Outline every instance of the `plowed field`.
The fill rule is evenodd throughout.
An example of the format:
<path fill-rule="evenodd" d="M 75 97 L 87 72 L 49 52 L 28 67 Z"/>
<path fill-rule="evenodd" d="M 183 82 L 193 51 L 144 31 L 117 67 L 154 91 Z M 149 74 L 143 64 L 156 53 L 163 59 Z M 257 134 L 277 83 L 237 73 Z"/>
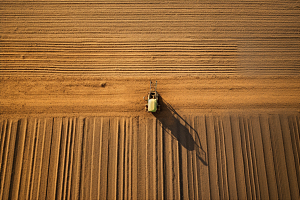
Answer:
<path fill-rule="evenodd" d="M 29 118 L 1 120 L 1 199 L 144 199 L 281 199 L 299 199 L 300 168 L 299 163 L 299 131 L 300 117 L 299 113 L 261 115 L 251 114 L 211 115 L 181 116 L 175 113 L 167 117 L 158 115 L 146 118 L 136 117 L 97 117 Z"/>
<path fill-rule="evenodd" d="M 0 1 L 0 8 L 0 84 L 0 199 L 251 199 L 300 199 L 300 47 L 300 2 L 291 0 L 285 1 L 259 1 L 129 1 L 41 1 Z M 150 79 L 158 82 L 157 90 L 160 96 L 161 112 L 152 114 L 144 111 L 145 102 L 142 97 L 148 94 Z"/>
<path fill-rule="evenodd" d="M 147 1 L 123 1 L 1 1 L 1 75 L 53 75 L 80 74 L 92 75 L 121 74 L 142 75 L 167 73 L 173 75 L 177 73 L 182 74 L 254 74 L 299 75 L 300 57 L 299 23 L 300 19 L 299 2 L 294 0 L 286 1 L 265 0 L 261 1 L 167 1 L 154 0 Z"/>

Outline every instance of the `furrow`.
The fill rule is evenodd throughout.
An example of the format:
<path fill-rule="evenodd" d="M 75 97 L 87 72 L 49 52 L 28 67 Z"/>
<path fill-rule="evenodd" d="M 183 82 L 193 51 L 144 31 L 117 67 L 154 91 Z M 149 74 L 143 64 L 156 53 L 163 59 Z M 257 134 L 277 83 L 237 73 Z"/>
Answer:
<path fill-rule="evenodd" d="M 137 175 L 137 198 L 140 199 L 146 199 L 146 193 L 147 187 L 146 189 L 147 184 L 145 183 L 149 180 L 147 180 L 147 149 L 146 122 L 147 119 L 143 118 L 140 118 L 138 122 L 137 135 L 135 136 L 136 138 L 137 144 L 136 149 L 137 147 L 137 161 L 136 159 L 137 165 L 137 170 L 138 168 Z"/>
<path fill-rule="evenodd" d="M 208 160 L 208 156 L 207 135 L 207 126 L 206 122 L 207 120 L 205 115 L 203 115 L 198 118 L 195 119 L 197 119 L 194 127 L 196 131 L 195 134 L 195 145 L 197 158 L 197 162 L 198 170 L 201 170 L 198 174 L 199 178 L 199 198 L 204 199 L 211 199 L 211 195 L 209 191 L 210 191 L 209 169 L 208 165 L 209 165 Z"/>
<path fill-rule="evenodd" d="M 36 152 L 38 141 L 37 143 L 39 136 L 38 138 L 40 126 L 40 119 L 35 119 L 34 123 L 35 131 L 34 129 L 35 134 L 32 143 L 32 149 L 31 153 L 32 157 L 32 165 L 30 167 L 30 184 L 28 184 L 28 191 L 26 200 L 27 199 L 32 199 L 32 194 L 34 183 L 35 178 L 34 173 L 35 168 L 37 160 L 35 160 L 36 156 Z"/>
<path fill-rule="evenodd" d="M 247 188 L 246 179 L 245 164 L 243 160 L 243 156 L 241 134 L 241 130 L 239 121 L 239 117 L 235 115 L 231 115 L 230 118 L 230 124 L 232 132 L 232 141 L 233 145 L 234 157 L 235 169 L 236 177 L 237 195 L 239 199 L 247 199 Z"/>
<path fill-rule="evenodd" d="M 289 118 L 288 116 L 289 123 L 289 127 L 291 139 L 292 146 L 294 158 L 295 163 L 295 167 L 297 176 L 298 188 L 300 191 L 300 152 L 300 141 L 299 136 L 300 132 L 299 131 L 299 127 L 297 123 L 297 116 L 290 116 Z"/>
<path fill-rule="evenodd" d="M 53 121 L 52 130 L 52 134 L 50 150 L 50 156 L 48 170 L 48 176 L 47 191 L 46 198 L 49 199 L 55 199 L 57 190 L 57 183 L 58 175 L 59 167 L 58 169 L 59 161 L 60 145 L 61 141 L 62 129 L 62 118 L 54 118 Z"/>
<path fill-rule="evenodd" d="M 183 134 L 183 137 L 182 144 L 184 144 L 186 149 L 187 149 L 187 169 L 188 185 L 188 189 L 189 199 L 195 199 L 194 181 L 193 170 L 193 157 L 192 150 L 194 150 L 194 149 L 193 145 L 194 141 L 190 133 L 190 126 L 191 120 L 189 116 L 181 116 L 183 117 L 182 119 L 179 115 L 177 119 L 182 126 L 177 130 L 180 130 L 179 134 Z M 182 120 L 184 119 L 185 121 Z"/>
<path fill-rule="evenodd" d="M 114 140 L 114 159 L 109 159 L 112 160 L 114 165 L 113 172 L 114 177 L 111 179 L 114 180 L 113 186 L 112 186 L 114 190 L 113 191 L 111 199 L 113 198 L 116 199 L 118 198 L 120 194 L 118 192 L 118 186 L 119 182 L 118 177 L 119 176 L 118 172 L 118 168 L 120 165 L 120 158 L 118 153 L 119 149 L 120 141 L 120 130 L 121 132 L 120 125 L 120 118 L 118 117 L 113 125 L 116 126 L 116 130 L 115 128 L 113 129 L 115 133 L 114 136 L 115 136 Z"/>
<path fill-rule="evenodd" d="M 194 195 L 190 193 L 193 192 L 191 188 L 191 176 L 189 173 L 191 169 L 190 168 L 190 161 L 191 163 L 189 152 L 190 147 L 188 146 L 189 138 L 189 134 L 185 124 L 180 124 L 183 123 L 179 118 L 173 118 L 172 124 L 168 127 L 169 129 L 173 130 L 173 134 L 177 138 L 181 145 L 181 156 L 180 154 L 181 160 L 181 172 L 182 192 L 182 198 L 184 199 L 188 199 L 192 196 Z M 174 126 L 176 127 L 174 130 Z M 166 143 L 166 141 L 163 142 Z M 178 119 L 178 124 L 177 122 Z"/>
<path fill-rule="evenodd" d="M 24 150 L 23 163 L 20 182 L 19 197 L 17 198 L 29 199 L 29 194 L 31 182 L 31 176 L 32 168 L 34 160 L 33 159 L 34 147 L 36 135 L 36 127 L 37 123 L 35 118 L 28 118 L 27 127 L 25 138 Z"/>
<path fill-rule="evenodd" d="M 132 184 L 132 171 L 133 153 L 132 149 L 133 141 L 133 121 L 132 117 L 130 118 L 129 119 L 129 123 L 127 127 L 128 133 L 128 166 L 127 168 L 128 172 L 127 190 L 125 191 L 128 191 L 127 199 L 131 199 L 133 190 L 131 186 Z"/>
<path fill-rule="evenodd" d="M 164 156 L 163 152 L 164 142 L 164 136 L 163 127 L 160 121 L 158 120 L 156 120 L 157 126 L 157 194 L 157 199 L 162 200 L 164 199 L 164 187 L 165 183 L 164 174 Z"/>
<path fill-rule="evenodd" d="M 102 154 L 103 136 L 103 117 L 99 118 L 96 118 L 95 121 L 95 156 L 94 160 L 95 158 L 94 164 L 95 162 L 95 174 L 93 178 L 94 178 L 93 185 L 95 185 L 95 189 L 93 191 L 92 198 L 95 199 L 100 199 L 101 183 L 101 176 L 102 158 Z M 97 176 L 97 180 L 96 178 Z"/>
<path fill-rule="evenodd" d="M 151 125 L 150 119 L 145 119 L 146 125 L 144 126 L 145 130 L 144 140 L 145 142 L 145 149 L 144 153 L 145 162 L 144 160 L 145 167 L 144 165 L 145 173 L 145 180 L 144 178 L 145 184 L 144 182 L 145 190 L 145 199 L 149 199 L 149 190 L 150 174 L 149 170 L 150 170 L 149 166 L 149 162 L 147 161 L 150 159 L 149 150 L 150 152 L 149 141 L 149 135 L 151 134 L 151 130 L 149 130 L 149 121 Z M 139 127 L 141 127 L 140 125 Z"/>
<path fill-rule="evenodd" d="M 130 136 L 131 134 L 129 129 L 130 123 L 130 119 L 126 118 L 124 122 L 125 123 L 124 126 L 124 173 L 123 189 L 124 193 L 123 196 L 125 200 L 128 200 L 129 198 L 129 191 L 130 187 L 129 182 L 129 165 L 130 159 L 129 155 L 130 149 Z"/>
<path fill-rule="evenodd" d="M 13 162 L 13 157 L 15 146 L 17 124 L 16 124 L 15 120 L 10 120 L 9 118 L 8 122 L 7 131 L 7 139 L 6 141 L 4 153 L 3 152 L 4 157 L 2 161 L 1 176 L 1 184 L 0 197 L 3 199 L 8 199 L 9 195 L 9 190 L 10 184 L 3 184 L 6 183 L 10 183 L 11 179 L 12 168 Z"/>
<path fill-rule="evenodd" d="M 93 126 L 91 126 L 91 117 L 90 119 L 89 117 L 84 119 L 84 124 L 82 146 L 81 159 L 82 165 L 81 163 L 80 178 L 80 182 L 83 184 L 80 184 L 80 199 L 89 199 L 90 197 L 90 191 L 91 187 L 90 183 L 91 175 L 91 159 L 92 147 L 93 143 L 92 142 L 92 138 Z"/>
<path fill-rule="evenodd" d="M 93 184 L 93 180 L 97 177 L 96 174 L 93 173 L 94 171 L 95 166 L 97 166 L 96 163 L 95 161 L 94 163 L 95 151 L 95 142 L 96 144 L 95 137 L 95 117 L 92 117 L 90 120 L 90 125 L 92 130 L 90 134 L 91 134 L 91 138 L 90 143 L 87 144 L 90 145 L 91 151 L 90 157 L 91 161 L 90 174 L 90 185 L 88 197 L 90 199 L 92 199 L 93 193 L 93 191 L 98 191 L 95 189 L 99 189 L 97 187 L 95 188 L 94 189 L 95 185 Z"/>
<path fill-rule="evenodd" d="M 119 131 L 118 154 L 118 177 L 117 175 L 118 182 L 117 191 L 117 195 L 116 197 L 121 200 L 124 199 L 124 179 L 126 171 L 125 166 L 125 147 L 126 129 L 126 118 L 122 117 L 124 118 L 119 119 Z"/>
<path fill-rule="evenodd" d="M 2 159 L 3 151 L 3 147 L 5 139 L 6 133 L 5 135 L 6 131 L 6 120 L 5 120 L 1 118 L 0 119 L 0 130 L 1 128 L 0 133 L 0 171 L 1 173 Z"/>
<path fill-rule="evenodd" d="M 228 187 L 228 198 L 231 199 L 238 199 L 237 187 L 236 182 L 236 174 L 235 172 L 236 164 L 234 160 L 234 152 L 232 131 L 230 117 L 231 116 L 227 115 L 223 117 L 222 118 L 222 124 L 224 141 L 226 162 L 227 166 L 226 165 L 227 172 L 226 172 Z"/>
<path fill-rule="evenodd" d="M 251 153 L 251 157 L 253 172 L 253 179 L 255 191 L 256 199 L 261 199 L 259 180 L 258 174 L 257 161 L 256 151 L 255 144 L 253 136 L 253 125 L 251 119 L 252 118 L 248 118 L 248 124 L 249 136 L 248 134 L 249 140 L 249 145 Z"/>
<path fill-rule="evenodd" d="M 139 146 L 138 142 L 139 132 L 140 118 L 138 117 L 133 117 L 132 120 L 132 147 L 131 154 L 132 152 L 131 158 L 132 156 L 131 165 L 131 185 L 135 185 L 137 186 L 139 182 L 138 182 L 139 180 L 138 173 L 137 173 L 139 169 L 138 162 L 138 156 Z M 132 187 L 131 190 L 131 194 L 130 198 L 134 199 L 138 199 L 139 194 L 138 187 Z"/>
<path fill-rule="evenodd" d="M 121 63 L 111 64 L 107 64 L 91 62 L 81 63 L 83 62 L 76 62 L 69 64 L 55 64 L 55 66 L 52 66 L 46 63 L 37 62 L 33 64 L 39 64 L 39 67 L 33 67 L 29 65 L 26 66 L 26 62 L 22 61 L 24 68 L 17 65 L 13 66 L 6 66 L 0 71 L 7 72 L 16 70 L 23 71 L 21 70 L 31 71 L 36 70 L 34 71 L 48 70 L 59 71 L 63 72 L 74 71 L 117 71 L 150 71 L 154 69 L 161 71 L 168 71 L 166 70 L 175 71 L 226 71 L 233 70 L 238 68 L 237 66 L 229 64 L 227 65 L 223 65 L 218 63 L 214 64 L 186 64 L 182 63 L 178 64 L 170 64 L 166 65 L 165 63 L 153 64 L 139 63 L 141 64 L 129 64 Z M 248 69 L 248 70 L 271 69 L 267 67 L 261 67 L 259 68 Z M 290 68 L 281 68 L 288 70 L 296 69 L 296 67 L 292 67 Z M 85 67 L 85 69 L 79 68 L 83 66 Z M 147 69 L 147 67 L 151 67 L 153 69 Z M 273 67 L 275 71 L 277 69 Z M 281 67 L 277 68 L 280 69 Z"/>
<path fill-rule="evenodd" d="M 252 144 L 253 142 L 254 147 L 252 151 L 255 151 L 255 155 L 254 159 L 256 159 L 257 172 L 256 177 L 259 187 L 259 195 L 261 199 L 268 199 L 270 198 L 269 194 L 267 177 L 266 170 L 266 162 L 264 156 L 264 152 L 262 136 L 262 129 L 260 123 L 260 119 L 258 115 L 255 115 L 250 118 L 251 126 Z"/>
<path fill-rule="evenodd" d="M 9 119 L 7 119 L 2 121 L 3 123 L 2 131 L 1 134 L 0 159 L 0 180 L 3 180 L 4 176 L 3 177 L 5 171 L 7 155 L 7 150 L 9 142 L 10 134 L 9 136 L 10 130 Z M 0 186 L 0 194 L 2 194 L 3 190 L 3 184 L 1 181 Z M 1 195 L 0 195 L 1 198 L 3 196 Z"/>
<path fill-rule="evenodd" d="M 300 152 L 300 117 L 298 112 L 298 115 L 295 116 L 296 120 L 295 127 L 296 133 L 298 137 L 296 142 L 297 142 L 299 149 L 298 147 L 299 151 L 297 152 Z M 298 174 L 300 174 L 300 169 L 299 164 L 296 169 L 298 169 Z M 298 180 L 299 184 L 298 186 L 300 191 L 300 175 Z M 298 153 L 298 158 L 300 163 L 300 157 Z"/>
<path fill-rule="evenodd" d="M 180 199 L 181 193 L 180 194 L 181 189 L 180 182 L 181 181 L 180 174 L 181 173 L 180 170 L 180 153 L 179 149 L 180 144 L 178 140 L 175 140 L 174 137 L 171 141 L 172 149 L 172 154 L 173 160 L 172 164 L 173 174 L 173 198 L 176 199 Z"/>
<path fill-rule="evenodd" d="M 220 195 L 220 199 L 225 199 L 226 197 L 226 191 L 224 184 L 225 184 L 223 171 L 222 154 L 222 150 L 220 134 L 220 119 L 217 117 L 213 117 L 214 125 L 215 142 L 216 146 L 216 156 L 217 160 L 216 162 L 217 168 L 218 174 L 217 172 L 218 178 L 218 182 Z"/>
<path fill-rule="evenodd" d="M 278 193 L 276 176 L 275 171 L 275 167 L 274 162 L 272 145 L 271 140 L 271 135 L 269 122 L 267 113 L 259 116 L 262 138 L 263 148 L 264 152 L 265 166 L 267 178 L 268 188 L 270 199 L 278 199 Z"/>
<path fill-rule="evenodd" d="M 87 187 L 84 187 L 85 183 L 86 185 L 87 180 L 86 176 L 88 176 L 88 173 L 86 169 L 87 162 L 86 157 L 86 155 L 90 153 L 86 151 L 87 139 L 88 137 L 87 130 L 89 119 L 90 118 L 84 118 L 83 121 L 83 129 L 82 136 L 83 134 L 82 141 L 82 147 L 83 151 L 81 151 L 81 156 L 79 157 L 78 155 L 78 160 L 76 161 L 80 160 L 81 164 L 80 168 L 79 170 L 77 166 L 78 174 L 79 177 L 78 180 L 79 182 L 84 184 L 79 184 L 78 189 L 79 190 L 77 195 L 76 198 L 81 199 L 87 198 L 86 195 L 86 193 Z M 77 163 L 76 164 L 78 165 Z M 75 169 L 76 171 L 76 168 Z"/>
<path fill-rule="evenodd" d="M 294 160 L 292 144 L 291 137 L 291 133 L 289 128 L 288 117 L 285 115 L 279 115 L 279 118 L 281 127 L 281 131 L 283 142 L 284 153 L 286 161 L 286 167 L 288 178 L 287 176 L 290 189 L 290 194 L 292 199 L 299 199 L 299 186 L 297 180 L 297 175 L 295 166 L 295 160 Z"/>
<path fill-rule="evenodd" d="M 66 183 L 64 186 L 63 194 L 65 199 L 69 199 L 70 200 L 71 196 L 71 188 L 73 169 L 74 151 L 75 140 L 76 122 L 76 118 L 71 118 L 69 119 L 68 134 L 68 142 L 69 140 L 68 147 L 66 153 L 67 155 L 65 171 L 64 182 Z"/>
<path fill-rule="evenodd" d="M 218 127 L 219 131 L 219 135 L 220 149 L 221 171 L 223 182 L 223 194 L 224 198 L 228 199 L 229 198 L 229 194 L 228 177 L 228 166 L 226 152 L 225 139 L 224 126 L 224 122 L 222 118 L 220 117 L 218 120 L 219 125 Z"/>
<path fill-rule="evenodd" d="M 255 182 L 255 175 L 254 170 L 255 172 L 255 167 L 252 159 L 253 157 L 253 153 L 251 147 L 251 143 L 250 138 L 251 132 L 249 123 L 250 123 L 248 118 L 243 117 L 243 122 L 245 134 L 245 143 L 247 155 L 246 159 L 247 159 L 249 174 L 249 179 L 251 192 L 252 198 L 259 198 L 257 195 L 257 190 Z"/>
<path fill-rule="evenodd" d="M 214 128 L 214 120 L 213 116 L 210 115 L 206 117 L 206 129 L 208 156 L 209 179 L 210 183 L 210 193 L 211 199 L 216 199 L 216 200 L 221 198 L 220 193 L 220 191 L 218 183 L 218 171 L 216 149 L 215 129 Z"/>
<path fill-rule="evenodd" d="M 18 126 L 16 134 L 16 141 L 15 145 L 13 167 L 12 171 L 12 175 L 10 185 L 10 190 L 9 199 L 18 199 L 19 195 L 22 168 L 23 162 L 25 141 L 26 137 L 26 130 L 28 125 L 27 118 L 23 118 L 25 119 L 20 119 L 18 122 Z"/>
<path fill-rule="evenodd" d="M 66 167 L 68 159 L 68 148 L 70 141 L 68 137 L 69 122 L 69 118 L 66 117 L 62 118 L 61 136 L 59 154 L 57 181 L 56 188 L 56 193 L 55 198 L 58 199 L 62 199 L 64 195 L 64 187 L 67 183 L 66 179 L 65 178 Z"/>
<path fill-rule="evenodd" d="M 288 177 L 286 166 L 286 160 L 283 143 L 282 132 L 281 134 L 282 129 L 279 118 L 279 116 L 274 114 L 275 115 L 269 115 L 269 121 L 271 140 L 272 148 L 273 152 L 273 156 L 276 173 L 277 186 L 278 190 L 278 194 L 279 198 L 284 199 L 291 199 L 290 192 Z"/>
<path fill-rule="evenodd" d="M 156 153 L 155 148 L 156 130 L 154 126 L 154 120 L 156 124 L 156 121 L 153 119 L 147 119 L 146 132 L 146 162 L 147 160 L 146 171 L 146 198 L 149 199 L 156 199 L 156 188 L 155 184 L 156 180 L 156 175 L 155 177 L 156 171 L 155 165 L 156 163 L 155 159 Z"/>
<path fill-rule="evenodd" d="M 53 131 L 53 125 L 54 119 L 52 118 L 46 118 L 45 121 L 45 132 L 42 134 L 45 134 L 45 136 L 43 150 L 43 158 L 41 164 L 41 172 L 40 187 L 38 197 L 40 199 L 46 199 L 47 193 L 47 185 L 49 177 L 50 156 Z"/>
<path fill-rule="evenodd" d="M 158 181 L 157 175 L 158 167 L 157 169 L 158 156 L 157 147 L 158 149 L 157 140 L 157 129 L 158 131 L 157 123 L 157 119 L 153 119 L 152 136 L 152 152 L 153 158 L 152 156 L 152 161 L 150 161 L 150 163 L 152 162 L 152 169 L 151 173 L 152 177 L 152 182 L 150 182 L 152 189 L 153 192 L 152 199 L 155 200 L 158 198 L 158 185 L 157 181 Z"/>
<path fill-rule="evenodd" d="M 247 130 L 245 126 L 245 120 L 243 116 L 239 116 L 239 124 L 241 137 L 241 141 L 243 157 L 244 167 L 245 177 L 247 196 L 247 198 L 250 199 L 254 198 L 253 189 L 253 185 L 251 181 L 251 167 L 249 163 L 249 158 L 247 148 L 247 143 L 246 132 Z"/>
<path fill-rule="evenodd" d="M 110 161 L 111 165 L 113 167 L 108 169 L 112 169 L 112 174 L 111 178 L 109 177 L 113 182 L 110 184 L 108 185 L 112 188 L 111 193 L 111 198 L 109 195 L 109 189 L 108 192 L 108 198 L 111 199 L 116 198 L 118 194 L 117 195 L 118 176 L 118 170 L 119 162 L 118 153 L 118 149 L 120 130 L 120 121 L 119 117 L 114 120 L 112 125 L 111 128 L 112 135 L 113 137 L 111 141 L 112 141 L 112 145 L 110 145 L 112 148 L 112 157 L 109 158 L 109 163 Z"/>
<path fill-rule="evenodd" d="M 101 185 L 100 190 L 100 197 L 106 199 L 107 199 L 108 187 L 108 168 L 108 156 L 110 148 L 109 146 L 110 128 L 109 130 L 110 124 L 110 119 L 106 117 L 103 118 L 102 127 L 102 142 L 101 157 L 100 176 L 100 181 Z"/>
<path fill-rule="evenodd" d="M 80 173 L 82 169 L 82 158 L 83 146 L 83 142 L 86 136 L 85 134 L 84 136 L 84 132 L 86 124 L 86 119 L 79 117 L 77 118 L 76 119 L 76 123 L 74 137 L 73 158 L 72 163 L 73 161 L 72 170 L 70 187 L 71 192 L 70 197 L 70 199 L 78 199 L 81 195 L 81 184 L 83 183 L 80 178 L 81 178 L 81 174 Z"/>
<path fill-rule="evenodd" d="M 173 176 L 174 176 L 173 171 L 173 158 L 172 139 L 172 134 L 178 134 L 171 131 L 173 130 L 169 130 L 168 131 L 169 127 L 167 127 L 163 130 L 163 134 L 164 140 L 163 138 L 164 144 L 163 152 L 164 162 L 164 180 L 165 180 L 164 184 L 164 188 L 165 194 L 164 192 L 165 199 L 174 199 Z"/>
<path fill-rule="evenodd" d="M 35 138 L 33 161 L 34 161 L 33 166 L 32 172 L 31 183 L 30 194 L 29 199 L 36 199 L 38 198 L 40 183 L 41 172 L 42 166 L 43 153 L 44 149 L 45 131 L 45 126 L 46 120 L 44 119 L 38 119 L 37 122 L 36 127 L 37 125 L 36 134 L 36 140 Z"/>
<path fill-rule="evenodd" d="M 200 182 L 199 177 L 199 172 L 200 166 L 197 165 L 197 147 L 196 138 L 197 130 L 196 126 L 197 120 L 194 116 L 189 116 L 189 119 L 191 120 L 188 121 L 189 125 L 190 125 L 188 129 L 192 139 L 193 144 L 191 144 L 191 146 L 193 150 L 191 151 L 192 157 L 192 165 L 193 179 L 194 197 L 195 199 L 199 199 L 200 197 L 200 192 L 199 194 L 200 189 L 199 184 Z M 180 191 L 178 187 L 177 192 L 179 192 Z M 179 164 L 175 164 L 175 166 L 177 165 Z M 179 197 L 176 198 L 179 199 Z"/>

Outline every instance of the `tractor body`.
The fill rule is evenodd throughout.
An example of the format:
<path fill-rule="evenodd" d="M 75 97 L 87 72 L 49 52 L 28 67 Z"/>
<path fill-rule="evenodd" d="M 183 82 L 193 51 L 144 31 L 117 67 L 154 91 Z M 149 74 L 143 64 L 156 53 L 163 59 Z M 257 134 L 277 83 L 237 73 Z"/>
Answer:
<path fill-rule="evenodd" d="M 149 112 L 155 112 L 160 110 L 159 100 L 159 96 L 156 90 L 157 86 L 157 80 L 155 86 L 155 90 L 153 90 L 151 86 L 152 86 L 152 81 L 150 81 L 150 92 L 148 94 L 148 99 L 146 100 L 144 96 L 144 100 L 148 102 L 147 103 L 145 106 L 145 110 Z"/>

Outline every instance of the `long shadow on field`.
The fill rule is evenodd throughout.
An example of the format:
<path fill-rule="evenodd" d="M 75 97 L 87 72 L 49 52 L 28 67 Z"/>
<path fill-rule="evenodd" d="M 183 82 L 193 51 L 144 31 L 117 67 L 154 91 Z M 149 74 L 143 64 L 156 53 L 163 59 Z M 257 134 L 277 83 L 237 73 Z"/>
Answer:
<path fill-rule="evenodd" d="M 207 162 L 206 153 L 203 149 L 201 143 L 198 133 L 186 120 L 177 113 L 173 107 L 160 96 L 159 102 L 161 110 L 158 112 L 152 114 L 158 119 L 161 124 L 164 131 L 165 132 L 169 134 L 174 138 L 185 148 L 190 151 L 196 150 L 196 154 L 199 159 L 201 160 L 204 165 L 208 165 Z M 195 138 L 193 138 L 192 134 L 190 134 L 194 132 Z"/>

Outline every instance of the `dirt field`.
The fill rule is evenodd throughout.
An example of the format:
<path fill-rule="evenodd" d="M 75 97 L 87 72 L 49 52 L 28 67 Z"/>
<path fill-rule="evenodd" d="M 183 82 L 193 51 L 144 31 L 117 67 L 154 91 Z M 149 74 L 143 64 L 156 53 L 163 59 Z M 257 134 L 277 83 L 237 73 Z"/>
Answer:
<path fill-rule="evenodd" d="M 175 73 L 194 74 L 236 74 L 242 73 L 252 75 L 262 74 L 291 75 L 299 74 L 300 50 L 299 29 L 300 25 L 299 2 L 294 0 L 284 1 L 265 0 L 261 1 L 164 1 L 159 0 L 143 1 L 103 1 L 1 1 L 1 75 L 26 75 L 81 74 L 92 75 L 119 74 L 144 75 L 150 73 L 160 74 L 165 73 L 174 75 Z"/>
<path fill-rule="evenodd" d="M 279 114 L 227 114 L 219 115 L 205 114 L 183 116 L 166 108 L 165 112 L 145 118 L 137 116 L 133 117 L 84 117 L 29 118 L 1 120 L 1 199 L 137 199 L 279 199 L 299 199 L 299 149 L 299 131 L 300 117 L 299 113 Z"/>
<path fill-rule="evenodd" d="M 0 199 L 299 199 L 300 189 L 300 7 L 299 1 L 155 1 L 57 1 L 1 1 L 0 18 L 0 64 Z M 160 95 L 161 112 L 153 114 L 145 112 L 143 97 L 147 95 L 150 80 L 158 81 L 158 91 Z"/>
<path fill-rule="evenodd" d="M 27 114 L 47 114 L 51 114 L 57 116 L 73 115 L 78 116 L 86 115 L 127 116 L 137 115 L 142 116 L 148 116 L 149 114 L 144 112 L 145 102 L 143 98 L 149 92 L 150 82 L 150 78 L 128 77 L 123 78 L 109 77 L 53 77 L 47 78 L 43 77 L 39 78 L 35 77 L 31 78 L 25 77 L 2 77 L 0 91 L 2 95 L 1 97 L 0 112 L 2 115 L 9 114 L 24 116 Z M 234 77 L 229 78 L 213 77 L 164 77 L 160 76 L 153 79 L 158 81 L 157 89 L 162 99 L 173 106 L 175 110 L 184 114 L 196 114 L 200 113 L 242 110 L 261 110 L 261 112 L 268 112 L 280 110 L 285 110 L 300 111 L 300 81 L 299 77 L 262 77 L 258 78 Z"/>

